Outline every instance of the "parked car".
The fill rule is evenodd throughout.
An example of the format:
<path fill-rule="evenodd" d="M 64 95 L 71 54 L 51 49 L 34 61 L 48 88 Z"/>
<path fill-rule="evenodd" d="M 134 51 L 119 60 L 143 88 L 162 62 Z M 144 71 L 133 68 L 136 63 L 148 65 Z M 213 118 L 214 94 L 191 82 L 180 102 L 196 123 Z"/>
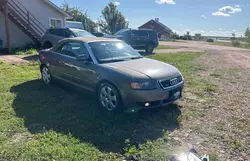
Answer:
<path fill-rule="evenodd" d="M 81 29 L 82 29 L 83 31 L 84 27 L 82 22 L 72 21 L 66 21 L 65 25 L 67 29 L 68 28 Z"/>
<path fill-rule="evenodd" d="M 133 47 L 135 49 L 143 49 L 148 53 L 152 53 L 153 51 L 158 45 L 159 44 L 157 34 L 154 30 L 144 29 L 135 30 L 133 29 L 123 29 L 115 33 L 116 38 L 122 40 Z"/>
<path fill-rule="evenodd" d="M 42 46 L 45 48 L 50 48 L 54 46 L 57 42 L 65 38 L 78 37 L 93 37 L 95 36 L 86 31 L 81 29 L 69 28 L 51 28 L 46 31 L 47 32 L 43 35 L 42 40 Z"/>
<path fill-rule="evenodd" d="M 208 40 L 207 38 L 207 42 L 214 42 L 214 39 L 209 38 Z"/>
<path fill-rule="evenodd" d="M 80 37 L 76 38 L 63 39 L 52 48 L 50 49 L 42 50 L 39 54 L 39 58 L 41 63 L 40 68 L 42 78 L 45 83 L 49 84 L 55 80 L 67 82 L 72 86 L 92 92 L 96 94 L 101 107 L 106 109 L 109 111 L 118 111 L 127 107 L 132 107 L 136 109 L 157 107 L 169 104 L 181 98 L 184 80 L 179 70 L 173 66 L 159 61 L 146 58 L 142 56 L 130 46 L 122 41 L 116 39 L 100 38 L 94 37 L 90 38 Z"/>

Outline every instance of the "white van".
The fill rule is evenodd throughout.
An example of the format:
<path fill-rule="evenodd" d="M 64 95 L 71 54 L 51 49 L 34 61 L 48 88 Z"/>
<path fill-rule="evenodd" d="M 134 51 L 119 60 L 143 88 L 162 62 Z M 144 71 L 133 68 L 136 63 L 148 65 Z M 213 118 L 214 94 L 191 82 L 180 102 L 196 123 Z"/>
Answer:
<path fill-rule="evenodd" d="M 82 22 L 72 21 L 66 21 L 65 27 L 68 28 L 82 29 L 84 29 Z"/>

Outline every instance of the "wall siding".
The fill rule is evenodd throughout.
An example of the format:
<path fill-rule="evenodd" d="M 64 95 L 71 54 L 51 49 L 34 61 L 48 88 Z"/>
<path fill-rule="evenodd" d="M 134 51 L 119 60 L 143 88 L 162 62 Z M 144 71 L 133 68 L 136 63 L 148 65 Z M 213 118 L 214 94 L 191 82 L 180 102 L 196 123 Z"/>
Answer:
<path fill-rule="evenodd" d="M 11 47 L 14 48 L 24 47 L 25 45 L 33 43 L 32 39 L 31 39 L 18 27 L 10 20 L 9 21 L 10 33 Z M 5 24 L 4 15 L 1 11 L 0 14 L 0 39 L 3 40 L 3 44 L 2 48 L 7 48 L 7 42 L 6 35 Z"/>
<path fill-rule="evenodd" d="M 42 0 L 19 0 L 20 3 L 23 4 L 28 11 L 35 17 L 47 28 L 49 28 L 49 19 L 51 18 L 62 19 L 62 27 L 65 27 L 65 16 L 61 13 L 52 7 Z"/>
<path fill-rule="evenodd" d="M 45 28 L 49 28 L 50 26 L 49 20 L 52 18 L 61 19 L 62 21 L 62 27 L 65 27 L 66 17 L 61 13 L 52 7 L 42 0 L 18 0 Z M 23 47 L 28 44 L 33 43 L 32 39 L 29 38 L 26 34 L 21 31 L 18 26 L 16 26 L 10 19 L 9 22 L 10 29 L 11 47 L 14 48 L 18 48 Z M 2 48 L 7 48 L 6 36 L 5 27 L 4 16 L 2 12 L 0 12 L 0 39 L 3 40 L 3 44 Z"/>

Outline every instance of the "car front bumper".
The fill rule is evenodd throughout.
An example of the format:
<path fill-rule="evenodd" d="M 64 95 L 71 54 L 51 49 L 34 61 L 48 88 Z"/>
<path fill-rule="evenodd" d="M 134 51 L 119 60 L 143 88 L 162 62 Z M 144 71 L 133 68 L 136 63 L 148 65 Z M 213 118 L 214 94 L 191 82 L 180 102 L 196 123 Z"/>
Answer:
<path fill-rule="evenodd" d="M 147 90 L 132 90 L 128 93 L 123 93 L 121 94 L 122 96 L 123 105 L 127 108 L 140 108 L 138 109 L 145 108 L 153 108 L 163 106 L 173 102 L 181 98 L 182 96 L 182 92 L 184 84 L 184 81 L 177 86 L 171 87 L 167 89 L 163 89 Z M 146 106 L 147 102 L 150 105 Z"/>

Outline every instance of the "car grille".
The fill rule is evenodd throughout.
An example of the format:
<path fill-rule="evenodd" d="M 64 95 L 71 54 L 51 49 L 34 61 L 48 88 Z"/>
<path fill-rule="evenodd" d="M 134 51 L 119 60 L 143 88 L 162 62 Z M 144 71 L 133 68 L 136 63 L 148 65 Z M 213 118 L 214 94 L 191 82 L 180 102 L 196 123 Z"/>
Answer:
<path fill-rule="evenodd" d="M 168 79 L 160 80 L 159 83 L 160 84 L 162 88 L 167 88 L 178 84 L 182 82 L 183 80 L 181 75 L 179 76 Z"/>

